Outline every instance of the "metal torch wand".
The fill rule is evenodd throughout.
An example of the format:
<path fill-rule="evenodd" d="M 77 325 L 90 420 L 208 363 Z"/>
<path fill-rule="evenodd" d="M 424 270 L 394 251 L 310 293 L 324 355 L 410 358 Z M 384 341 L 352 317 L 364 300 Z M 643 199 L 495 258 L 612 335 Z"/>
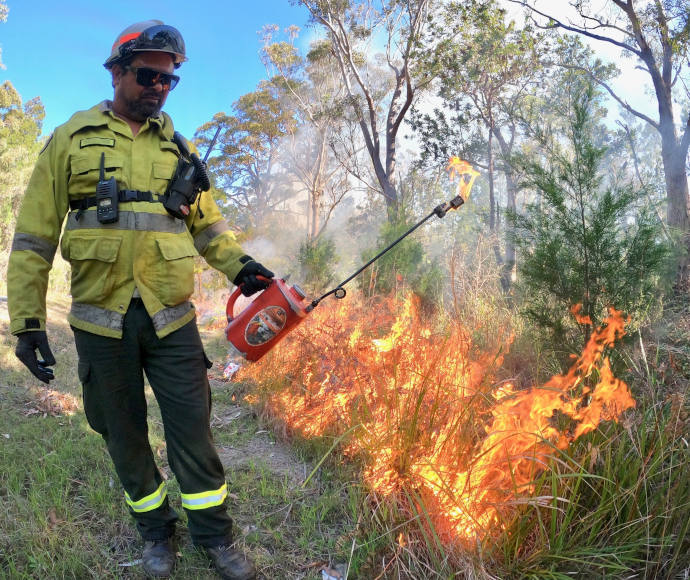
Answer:
<path fill-rule="evenodd" d="M 452 199 L 435 207 L 432 212 L 422 219 L 366 263 L 350 276 L 332 289 L 318 298 L 313 300 L 306 310 L 309 312 L 315 308 L 321 301 L 333 293 L 337 299 L 345 298 L 346 292 L 343 286 L 349 282 L 399 243 L 418 228 L 435 215 L 442 219 L 446 215 L 448 211 L 457 209 L 464 204 L 464 200 L 459 194 Z"/>

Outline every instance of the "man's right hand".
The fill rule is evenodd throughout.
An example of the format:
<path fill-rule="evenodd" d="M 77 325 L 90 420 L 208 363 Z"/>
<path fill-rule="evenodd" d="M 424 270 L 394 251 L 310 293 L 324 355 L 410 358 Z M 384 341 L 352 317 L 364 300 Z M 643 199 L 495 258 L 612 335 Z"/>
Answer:
<path fill-rule="evenodd" d="M 232 282 L 237 286 L 239 286 L 243 295 L 248 297 L 259 291 L 267 288 L 270 284 L 270 280 L 267 281 L 261 278 L 270 279 L 274 277 L 274 273 L 269 270 L 261 264 L 255 261 L 249 256 L 244 255 L 240 260 L 245 264 Z"/>
<path fill-rule="evenodd" d="M 50 367 L 56 363 L 54 356 L 49 346 L 46 331 L 27 331 L 18 335 L 18 342 L 15 350 L 15 354 L 19 359 L 38 379 L 47 384 L 54 379 L 53 371 Z M 44 360 L 38 360 L 36 354 L 37 348 Z"/>

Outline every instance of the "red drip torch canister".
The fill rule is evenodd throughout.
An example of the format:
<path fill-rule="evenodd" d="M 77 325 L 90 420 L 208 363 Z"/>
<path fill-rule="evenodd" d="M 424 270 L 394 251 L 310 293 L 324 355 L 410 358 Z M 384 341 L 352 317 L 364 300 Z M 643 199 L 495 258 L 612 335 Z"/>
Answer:
<path fill-rule="evenodd" d="M 239 355 L 250 361 L 257 361 L 271 349 L 308 315 L 307 304 L 304 300 L 306 294 L 296 285 L 288 286 L 285 280 L 275 278 L 270 280 L 270 285 L 237 316 L 233 316 L 234 305 L 242 290 L 237 287 L 228 300 L 226 311 L 227 318 L 226 337 Z"/>

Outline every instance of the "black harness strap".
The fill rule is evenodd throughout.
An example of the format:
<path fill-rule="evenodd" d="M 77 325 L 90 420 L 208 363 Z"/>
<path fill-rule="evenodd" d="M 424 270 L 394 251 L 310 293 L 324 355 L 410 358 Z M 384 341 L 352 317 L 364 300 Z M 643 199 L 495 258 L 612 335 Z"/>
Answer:
<path fill-rule="evenodd" d="M 141 201 L 150 202 L 162 202 L 161 196 L 150 191 L 128 190 L 122 190 L 118 192 L 118 200 L 121 202 L 137 202 Z M 94 196 L 75 200 L 70 200 L 69 205 L 71 210 L 78 210 L 83 211 L 91 207 L 95 207 L 97 204 L 97 198 Z"/>

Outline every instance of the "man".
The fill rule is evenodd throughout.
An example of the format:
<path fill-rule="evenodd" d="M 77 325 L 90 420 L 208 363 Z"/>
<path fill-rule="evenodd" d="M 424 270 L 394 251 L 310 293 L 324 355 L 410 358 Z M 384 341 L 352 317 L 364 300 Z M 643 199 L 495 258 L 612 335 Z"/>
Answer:
<path fill-rule="evenodd" d="M 183 39 L 176 29 L 154 20 L 133 24 L 118 36 L 104 65 L 112 75 L 114 99 L 77 113 L 66 123 L 58 127 L 39 156 L 19 213 L 8 269 L 8 299 L 12 333 L 18 336 L 16 355 L 43 383 L 52 380 L 54 359 L 45 332 L 48 275 L 65 220 L 60 252 L 72 267 L 72 306 L 68 318 L 74 333 L 79 360 L 78 373 L 82 383 L 85 414 L 92 428 L 103 436 L 144 543 L 143 565 L 150 576 L 168 577 L 175 563 L 172 538 L 178 516 L 170 505 L 148 441 L 143 375 L 147 376 L 160 407 L 164 425 L 169 463 L 178 481 L 192 541 L 205 550 L 224 579 L 254 579 L 255 567 L 242 553 L 232 548 L 231 521 L 225 506 L 227 491 L 223 468 L 213 444 L 209 424 L 211 402 L 206 359 L 197 328 L 192 304 L 194 256 L 199 254 L 249 295 L 267 286 L 274 274 L 245 254 L 235 240 L 208 191 L 208 179 L 203 164 L 189 155 L 188 144 L 174 131 L 171 119 L 160 110 L 179 79 L 174 72 L 186 58 Z M 195 176 L 192 188 L 177 180 L 179 164 L 185 177 Z"/>

